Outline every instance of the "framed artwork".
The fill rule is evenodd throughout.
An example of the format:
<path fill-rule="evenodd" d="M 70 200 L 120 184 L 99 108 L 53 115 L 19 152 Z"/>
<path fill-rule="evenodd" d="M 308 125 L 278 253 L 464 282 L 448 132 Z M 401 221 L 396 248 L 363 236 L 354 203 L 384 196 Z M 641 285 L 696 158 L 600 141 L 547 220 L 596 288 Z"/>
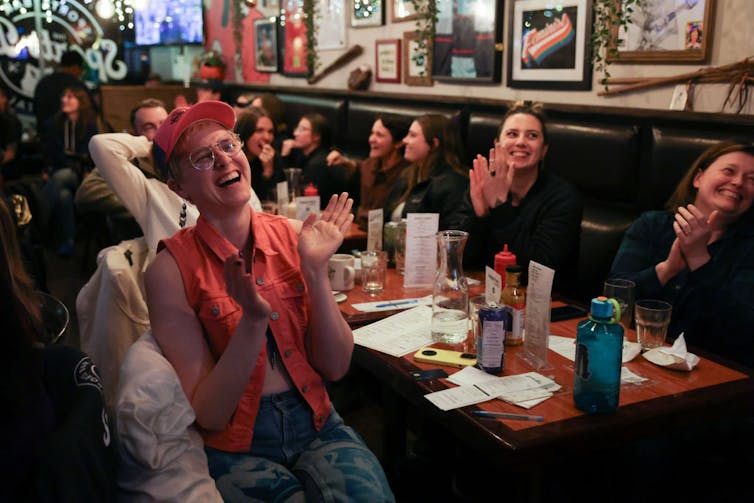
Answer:
<path fill-rule="evenodd" d="M 413 20 L 419 17 L 415 9 L 411 0 L 392 0 L 391 17 L 391 22 L 394 23 Z"/>
<path fill-rule="evenodd" d="M 278 39 L 281 46 L 280 65 L 280 73 L 290 77 L 308 77 L 307 45 L 308 41 L 307 30 L 304 21 L 304 12 L 303 8 L 304 0 L 283 0 L 279 20 L 279 35 Z"/>
<path fill-rule="evenodd" d="M 566 90 L 590 90 L 592 85 L 592 69 L 589 46 L 592 22 L 592 0 L 513 0 L 509 30 L 507 84 L 511 88 Z"/>
<path fill-rule="evenodd" d="M 502 2 L 495 0 L 436 0 L 438 14 L 432 59 L 432 76 L 437 81 L 464 81 L 474 83 L 487 83 L 500 82 L 501 78 L 502 56 L 496 49 L 496 44 L 502 41 Z"/>
<path fill-rule="evenodd" d="M 380 26 L 384 24 L 384 17 L 383 0 L 352 0 L 351 19 L 351 27 L 361 27 Z"/>
<path fill-rule="evenodd" d="M 417 35 L 415 31 L 403 33 L 403 64 L 404 84 L 412 86 L 433 86 L 433 80 L 430 72 L 431 66 L 431 54 L 423 55 L 419 50 L 417 40 Z"/>
<path fill-rule="evenodd" d="M 376 82 L 393 83 L 401 83 L 401 43 L 400 39 L 391 39 L 389 40 L 377 40 L 375 43 L 375 67 L 376 71 L 375 78 Z"/>
<path fill-rule="evenodd" d="M 280 10 L 279 0 L 258 0 L 253 7 L 254 8 L 265 17 L 275 17 L 279 14 Z M 250 8 L 247 2 L 243 4 L 248 8 L 246 9 Z M 242 9 L 242 13 L 244 12 Z"/>
<path fill-rule="evenodd" d="M 346 0 L 315 0 L 315 16 L 314 21 L 317 27 L 317 50 L 337 50 L 346 48 Z"/>
<path fill-rule="evenodd" d="M 260 72 L 278 72 L 277 27 L 277 18 L 262 18 L 254 20 L 255 62 L 256 70 Z"/>
<path fill-rule="evenodd" d="M 618 38 L 618 56 L 609 56 L 608 61 L 616 63 L 699 63 L 707 61 L 710 51 L 712 32 L 714 21 L 714 0 L 653 0 L 634 7 L 630 25 L 614 29 Z"/>

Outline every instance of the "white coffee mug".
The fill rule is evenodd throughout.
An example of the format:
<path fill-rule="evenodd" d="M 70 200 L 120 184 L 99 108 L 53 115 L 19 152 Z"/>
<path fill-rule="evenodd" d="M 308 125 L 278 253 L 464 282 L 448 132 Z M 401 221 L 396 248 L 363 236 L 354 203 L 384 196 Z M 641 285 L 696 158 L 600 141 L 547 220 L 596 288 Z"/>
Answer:
<path fill-rule="evenodd" d="M 330 259 L 328 263 L 328 274 L 332 290 L 343 291 L 350 290 L 354 288 L 355 275 L 354 264 L 355 259 L 352 255 L 346 254 L 334 254 Z"/>

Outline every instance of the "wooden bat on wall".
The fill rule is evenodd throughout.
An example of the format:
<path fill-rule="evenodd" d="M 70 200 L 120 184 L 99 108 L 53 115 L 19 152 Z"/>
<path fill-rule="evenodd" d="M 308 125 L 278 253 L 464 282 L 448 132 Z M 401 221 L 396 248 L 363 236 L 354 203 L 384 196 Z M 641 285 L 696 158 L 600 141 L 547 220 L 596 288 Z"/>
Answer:
<path fill-rule="evenodd" d="M 330 64 L 319 72 L 314 74 L 307 78 L 307 82 L 310 84 L 314 84 L 323 78 L 351 61 L 363 53 L 363 48 L 357 44 L 352 47 Z"/>

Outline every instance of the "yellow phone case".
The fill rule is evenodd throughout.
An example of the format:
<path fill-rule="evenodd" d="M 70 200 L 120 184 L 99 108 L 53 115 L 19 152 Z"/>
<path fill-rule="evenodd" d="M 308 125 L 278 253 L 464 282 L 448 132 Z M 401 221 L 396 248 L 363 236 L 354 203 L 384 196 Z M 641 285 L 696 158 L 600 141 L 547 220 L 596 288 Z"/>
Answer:
<path fill-rule="evenodd" d="M 460 368 L 476 365 L 477 359 L 476 354 L 430 347 L 426 347 L 421 349 L 414 354 L 415 361 L 426 363 L 433 363 Z"/>

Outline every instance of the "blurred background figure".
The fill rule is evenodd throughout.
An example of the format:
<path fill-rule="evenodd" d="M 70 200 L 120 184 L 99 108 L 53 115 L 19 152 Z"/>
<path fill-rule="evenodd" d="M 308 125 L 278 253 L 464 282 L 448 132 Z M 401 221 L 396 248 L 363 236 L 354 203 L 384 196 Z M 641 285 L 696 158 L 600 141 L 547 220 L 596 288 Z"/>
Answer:
<path fill-rule="evenodd" d="M 255 193 L 260 196 L 263 201 L 277 201 L 276 188 L 277 183 L 286 180 L 281 159 L 277 154 L 273 146 L 275 128 L 272 119 L 265 110 L 252 106 L 240 114 L 237 119 L 234 130 L 239 136 L 243 145 L 243 151 L 249 161 L 251 167 L 252 187 Z"/>
<path fill-rule="evenodd" d="M 210 100 L 217 101 L 222 101 L 225 93 L 225 85 L 220 79 L 207 79 L 198 84 L 196 94 L 197 92 L 197 102 L 210 101 Z"/>
<path fill-rule="evenodd" d="M 66 88 L 77 88 L 86 89 L 86 85 L 81 79 L 85 69 L 84 59 L 80 53 L 72 49 L 63 53 L 59 64 L 54 72 L 40 79 L 35 88 L 34 95 L 34 105 L 37 122 L 37 131 L 40 137 L 44 138 L 47 132 L 48 122 L 51 117 L 60 110 L 60 97 Z"/>

